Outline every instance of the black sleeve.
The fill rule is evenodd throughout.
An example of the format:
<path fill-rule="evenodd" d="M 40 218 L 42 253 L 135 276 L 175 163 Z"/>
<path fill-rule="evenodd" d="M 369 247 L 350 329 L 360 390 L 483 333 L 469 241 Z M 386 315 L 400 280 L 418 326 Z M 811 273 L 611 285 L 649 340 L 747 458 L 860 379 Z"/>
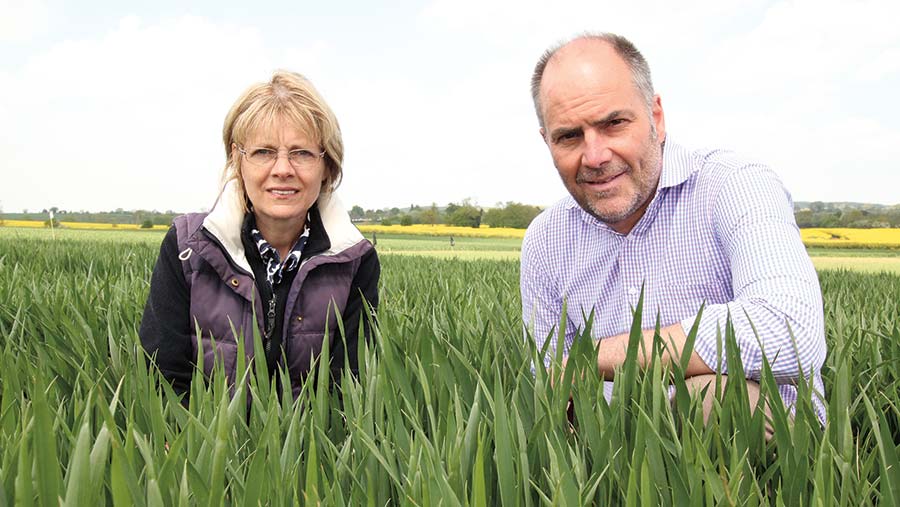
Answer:
<path fill-rule="evenodd" d="M 341 341 L 336 340 L 332 357 L 332 374 L 334 379 L 340 378 L 340 371 L 343 367 L 345 352 L 352 375 L 358 376 L 358 359 L 359 333 L 360 319 L 363 323 L 364 341 L 369 342 L 373 339 L 373 335 L 367 313 L 364 308 L 363 299 L 371 306 L 374 313 L 378 305 L 378 284 L 380 276 L 380 264 L 376 252 L 373 248 L 362 257 L 360 265 L 352 282 L 346 307 L 342 316 L 345 336 L 346 345 Z"/>
<path fill-rule="evenodd" d="M 176 230 L 174 226 L 168 230 L 160 248 L 160 252 L 151 277 L 150 290 L 140 327 L 139 334 L 143 346 L 150 356 L 155 358 L 156 363 L 163 376 L 171 382 L 176 393 L 185 395 L 182 401 L 186 404 L 194 366 L 192 352 L 190 326 L 190 296 L 178 255 L 177 238 Z"/>

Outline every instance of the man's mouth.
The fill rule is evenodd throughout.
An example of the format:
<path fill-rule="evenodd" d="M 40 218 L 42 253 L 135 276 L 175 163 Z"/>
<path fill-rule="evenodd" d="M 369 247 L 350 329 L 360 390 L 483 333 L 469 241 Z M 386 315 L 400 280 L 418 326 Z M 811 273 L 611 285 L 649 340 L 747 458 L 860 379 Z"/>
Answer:
<path fill-rule="evenodd" d="M 595 186 L 603 186 L 612 182 L 628 172 L 626 168 L 626 170 L 619 171 L 612 175 L 608 176 L 599 177 L 592 175 L 586 175 L 578 174 L 576 178 L 576 183 L 581 184 L 585 184 Z"/>

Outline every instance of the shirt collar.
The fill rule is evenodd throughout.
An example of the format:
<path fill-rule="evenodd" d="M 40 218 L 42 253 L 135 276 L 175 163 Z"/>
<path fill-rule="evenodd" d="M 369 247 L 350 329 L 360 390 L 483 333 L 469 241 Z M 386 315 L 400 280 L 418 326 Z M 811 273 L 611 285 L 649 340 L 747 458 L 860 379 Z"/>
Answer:
<path fill-rule="evenodd" d="M 657 189 L 657 194 L 662 189 L 678 186 L 688 180 L 695 171 L 700 167 L 692 163 L 693 153 L 681 145 L 674 142 L 671 135 L 667 135 L 663 147 L 663 164 L 659 183 Z"/>

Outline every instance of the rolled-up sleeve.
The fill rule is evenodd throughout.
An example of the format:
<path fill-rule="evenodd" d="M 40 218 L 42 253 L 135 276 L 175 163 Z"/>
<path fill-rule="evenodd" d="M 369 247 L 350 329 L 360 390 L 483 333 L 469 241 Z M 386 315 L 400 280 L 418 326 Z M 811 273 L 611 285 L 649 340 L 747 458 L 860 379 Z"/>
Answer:
<path fill-rule="evenodd" d="M 777 383 L 794 384 L 801 377 L 809 378 L 820 369 L 825 359 L 826 349 L 821 291 L 816 273 L 802 242 L 794 218 L 790 196 L 773 172 L 764 166 L 749 166 L 733 173 L 722 185 L 710 210 L 717 242 L 730 261 L 734 299 L 728 303 L 709 305 L 704 309 L 699 323 L 695 351 L 714 371 L 721 364 L 720 372 L 728 374 L 728 366 L 724 356 L 725 325 L 729 317 L 733 326 L 746 378 L 759 380 L 764 356 L 769 362 Z M 696 319 L 695 315 L 681 322 L 687 331 Z"/>

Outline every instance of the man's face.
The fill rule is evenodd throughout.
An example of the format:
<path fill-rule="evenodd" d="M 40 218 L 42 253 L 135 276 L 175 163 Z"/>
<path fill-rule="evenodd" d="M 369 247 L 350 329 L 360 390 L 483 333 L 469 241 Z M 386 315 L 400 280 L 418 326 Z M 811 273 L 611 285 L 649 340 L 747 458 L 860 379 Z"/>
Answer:
<path fill-rule="evenodd" d="M 642 95 L 634 84 L 628 66 L 606 42 L 577 40 L 559 50 L 546 67 L 540 90 L 541 105 L 545 124 L 541 131 L 564 185 L 581 207 L 620 233 L 627 234 L 642 216 L 654 194 L 661 170 L 661 152 L 660 139 L 665 139 L 665 126 L 661 102 L 658 96 L 654 97 L 650 112 Z"/>

